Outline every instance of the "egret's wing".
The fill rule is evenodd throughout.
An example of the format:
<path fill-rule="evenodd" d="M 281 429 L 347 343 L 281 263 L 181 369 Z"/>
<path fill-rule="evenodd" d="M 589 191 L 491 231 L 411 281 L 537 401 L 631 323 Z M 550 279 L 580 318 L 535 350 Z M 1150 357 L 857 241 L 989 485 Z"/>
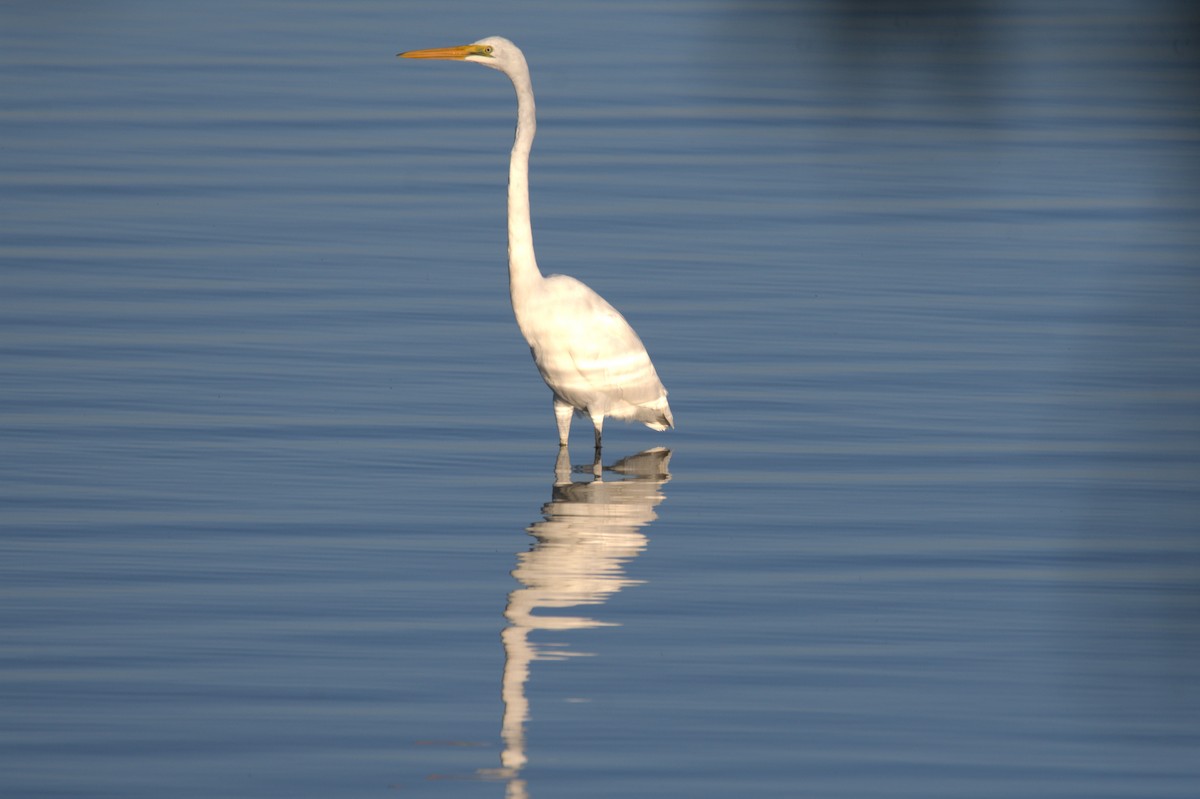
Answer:
<path fill-rule="evenodd" d="M 662 396 L 663 388 L 643 343 L 621 314 L 610 306 L 604 311 L 598 311 L 592 318 L 582 336 L 572 339 L 571 356 L 581 374 L 596 388 L 634 405 L 650 402 Z"/>
<path fill-rule="evenodd" d="M 609 403 L 621 401 L 636 405 L 652 402 L 662 397 L 665 392 L 643 343 L 622 315 L 605 300 L 581 282 L 566 276 L 554 275 L 547 278 L 544 299 L 547 319 L 552 321 L 538 342 L 531 341 L 535 358 L 548 384 L 565 399 L 579 407 L 594 406 L 596 397 L 604 397 Z"/>

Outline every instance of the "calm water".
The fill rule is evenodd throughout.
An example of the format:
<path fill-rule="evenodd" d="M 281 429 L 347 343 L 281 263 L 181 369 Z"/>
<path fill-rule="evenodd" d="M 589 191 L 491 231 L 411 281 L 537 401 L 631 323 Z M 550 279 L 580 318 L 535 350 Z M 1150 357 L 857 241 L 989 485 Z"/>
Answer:
<path fill-rule="evenodd" d="M 993 797 L 1194 797 L 1200 780 L 1200 279 L 1200 25 L 1190 4 L 1162 2 L 911 4 L 899 13 L 839 2 L 462 3 L 7 3 L 0 6 L 0 795 L 19 797 Z M 558 463 L 550 401 L 510 317 L 504 265 L 504 184 L 514 105 L 506 79 L 470 64 L 397 62 L 396 51 L 466 42 L 493 33 L 516 39 L 531 60 L 541 120 L 533 157 L 534 227 L 542 268 L 581 276 L 625 312 L 650 346 L 680 427 L 669 434 L 610 424 L 602 473 L 591 470 L 587 428 L 576 424 L 573 458 Z"/>

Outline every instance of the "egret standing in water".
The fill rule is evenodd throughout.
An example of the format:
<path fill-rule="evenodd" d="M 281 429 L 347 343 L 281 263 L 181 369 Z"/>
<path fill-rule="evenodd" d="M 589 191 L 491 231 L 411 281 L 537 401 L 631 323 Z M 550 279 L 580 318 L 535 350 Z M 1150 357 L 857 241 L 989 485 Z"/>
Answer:
<path fill-rule="evenodd" d="M 589 417 L 594 427 L 596 451 L 600 450 L 604 417 L 639 421 L 658 432 L 674 426 L 665 390 L 640 338 L 616 309 L 582 282 L 564 275 L 542 276 L 533 251 L 528 183 L 528 159 L 536 129 L 535 106 L 529 70 L 523 53 L 515 44 L 501 37 L 489 37 L 468 45 L 405 52 L 398 55 L 407 58 L 470 61 L 496 69 L 508 76 L 515 87 L 518 105 L 515 138 L 511 154 L 508 190 L 508 241 L 510 296 L 516 320 L 544 380 L 551 389 L 561 448 L 566 446 L 573 414 Z"/>

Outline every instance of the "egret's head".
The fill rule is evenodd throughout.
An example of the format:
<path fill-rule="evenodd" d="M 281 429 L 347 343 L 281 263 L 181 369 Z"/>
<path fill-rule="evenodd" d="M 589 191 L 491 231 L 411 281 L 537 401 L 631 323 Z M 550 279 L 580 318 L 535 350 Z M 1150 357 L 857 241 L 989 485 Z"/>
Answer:
<path fill-rule="evenodd" d="M 472 61 L 506 73 L 510 76 L 527 70 L 525 59 L 519 48 L 510 41 L 502 37 L 491 36 L 467 45 L 402 52 L 398 56 L 406 58 L 454 60 Z"/>

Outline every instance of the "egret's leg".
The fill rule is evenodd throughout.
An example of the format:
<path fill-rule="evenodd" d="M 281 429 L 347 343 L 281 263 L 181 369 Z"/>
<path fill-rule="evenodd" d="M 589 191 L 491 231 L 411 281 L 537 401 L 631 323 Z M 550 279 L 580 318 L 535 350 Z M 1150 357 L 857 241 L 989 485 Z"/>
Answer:
<path fill-rule="evenodd" d="M 601 444 L 603 420 L 604 418 L 602 414 L 590 417 L 594 427 L 595 449 L 598 453 L 601 449 Z"/>
<path fill-rule="evenodd" d="M 555 467 L 555 485 L 570 485 L 572 481 L 571 477 L 572 473 L 572 467 L 570 461 L 569 450 L 565 447 L 560 447 L 557 457 Z"/>
<path fill-rule="evenodd" d="M 560 447 L 566 447 L 567 445 L 570 428 L 571 420 L 574 410 L 572 406 L 555 398 L 554 403 L 554 409 L 558 430 Z"/>

